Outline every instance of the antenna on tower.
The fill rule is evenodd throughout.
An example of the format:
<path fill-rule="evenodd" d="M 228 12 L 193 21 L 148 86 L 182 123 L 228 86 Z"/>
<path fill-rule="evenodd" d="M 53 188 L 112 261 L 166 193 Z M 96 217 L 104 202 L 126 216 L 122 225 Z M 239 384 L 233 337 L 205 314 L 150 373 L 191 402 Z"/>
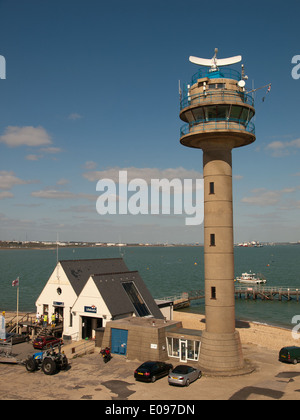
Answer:
<path fill-rule="evenodd" d="M 212 72 L 218 70 L 219 65 L 220 66 L 224 66 L 234 64 L 239 62 L 243 59 L 241 55 L 227 58 L 223 59 L 219 59 L 217 58 L 218 48 L 215 48 L 214 52 L 214 56 L 210 59 L 206 59 L 192 56 L 189 57 L 189 61 L 197 65 L 210 67 L 210 71 Z"/>
<path fill-rule="evenodd" d="M 252 93 L 252 95 L 258 90 L 263 89 L 267 87 L 268 88 L 266 94 L 268 94 L 270 92 L 271 88 L 271 83 L 268 83 L 268 84 L 258 88 L 254 89 L 252 87 L 252 90 L 248 91 L 247 94 Z M 265 97 L 266 97 L 265 95 L 262 99 L 262 103 L 263 102 L 265 101 Z"/>
<path fill-rule="evenodd" d="M 56 272 L 58 283 L 60 283 L 59 267 L 59 257 L 58 252 L 59 254 L 59 248 L 58 244 L 59 240 L 58 233 L 57 231 L 56 249 L 56 254 L 57 264 L 56 269 L 57 267 L 57 274 Z"/>
<path fill-rule="evenodd" d="M 58 239 L 59 241 L 58 237 L 58 233 L 57 231 L 56 245 L 56 251 L 57 265 L 58 263 Z"/>
<path fill-rule="evenodd" d="M 180 102 L 182 98 L 182 96 L 181 83 L 179 79 L 179 92 Z"/>

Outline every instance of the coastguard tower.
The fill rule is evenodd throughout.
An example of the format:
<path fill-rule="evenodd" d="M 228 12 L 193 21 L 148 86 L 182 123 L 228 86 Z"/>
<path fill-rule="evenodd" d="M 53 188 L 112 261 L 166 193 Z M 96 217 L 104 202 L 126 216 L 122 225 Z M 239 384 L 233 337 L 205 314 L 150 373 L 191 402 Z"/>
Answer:
<path fill-rule="evenodd" d="M 242 74 L 228 66 L 241 61 L 242 57 L 238 56 L 224 59 L 217 59 L 217 48 L 215 54 L 211 60 L 194 57 L 189 58 L 191 62 L 200 66 L 190 83 L 185 85 L 181 95 L 180 108 L 180 119 L 186 123 L 181 127 L 180 140 L 182 145 L 189 147 L 203 150 L 204 204 L 204 253 L 205 275 L 205 301 L 206 327 L 203 333 L 199 360 L 199 364 L 208 371 L 217 372 L 226 372 L 239 371 L 245 368 L 239 335 L 235 328 L 234 265 L 233 215 L 232 198 L 232 149 L 248 145 L 255 141 L 255 129 L 251 120 L 255 113 L 253 97 L 245 93 L 245 78 L 242 66 Z"/>

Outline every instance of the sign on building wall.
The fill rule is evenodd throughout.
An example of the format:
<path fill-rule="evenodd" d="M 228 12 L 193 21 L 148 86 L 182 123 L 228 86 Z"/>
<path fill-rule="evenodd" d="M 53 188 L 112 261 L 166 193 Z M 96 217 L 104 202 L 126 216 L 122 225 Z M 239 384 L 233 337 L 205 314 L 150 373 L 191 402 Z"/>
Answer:
<path fill-rule="evenodd" d="M 84 312 L 89 313 L 97 313 L 97 306 L 96 308 L 93 304 L 93 306 L 85 306 L 84 308 Z"/>
<path fill-rule="evenodd" d="M 0 339 L 4 339 L 6 338 L 5 321 L 5 317 L 1 315 L 0 316 Z"/>

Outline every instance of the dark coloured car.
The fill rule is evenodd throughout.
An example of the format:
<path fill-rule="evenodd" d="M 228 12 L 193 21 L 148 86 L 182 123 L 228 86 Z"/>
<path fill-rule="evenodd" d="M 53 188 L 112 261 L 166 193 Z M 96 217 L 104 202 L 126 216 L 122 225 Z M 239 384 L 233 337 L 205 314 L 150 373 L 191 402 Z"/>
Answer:
<path fill-rule="evenodd" d="M 156 380 L 169 374 L 169 372 L 173 369 L 173 365 L 164 362 L 154 361 L 147 361 L 137 368 L 134 373 L 134 376 L 136 380 L 148 382 L 155 382 Z"/>
<path fill-rule="evenodd" d="M 1 342 L 16 344 L 29 341 L 29 335 L 27 334 L 8 333 L 6 333 L 5 339 L 0 339 L 0 343 Z"/>
<path fill-rule="evenodd" d="M 63 341 L 59 338 L 57 338 L 53 336 L 41 336 L 43 337 L 38 337 L 33 341 L 33 345 L 34 349 L 41 349 L 41 350 L 45 349 L 49 349 L 51 346 L 54 347 L 60 344 L 63 344 Z"/>
<path fill-rule="evenodd" d="M 288 347 L 285 347 L 280 350 L 279 355 L 279 361 L 296 364 L 299 362 L 300 362 L 300 347 L 292 346 Z"/>
<path fill-rule="evenodd" d="M 169 384 L 172 385 L 189 386 L 190 384 L 196 380 L 201 378 L 202 374 L 201 370 L 198 369 L 187 365 L 179 365 L 169 373 L 168 380 Z"/>

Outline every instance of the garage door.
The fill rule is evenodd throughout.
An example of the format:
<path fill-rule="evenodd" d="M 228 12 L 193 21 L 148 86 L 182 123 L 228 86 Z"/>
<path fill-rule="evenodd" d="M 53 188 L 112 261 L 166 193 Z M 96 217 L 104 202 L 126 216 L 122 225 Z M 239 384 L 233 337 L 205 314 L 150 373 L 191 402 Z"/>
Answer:
<path fill-rule="evenodd" d="M 127 351 L 128 330 L 116 329 L 112 328 L 111 331 L 112 335 L 111 344 L 111 352 L 115 354 L 117 354 L 126 355 Z"/>

